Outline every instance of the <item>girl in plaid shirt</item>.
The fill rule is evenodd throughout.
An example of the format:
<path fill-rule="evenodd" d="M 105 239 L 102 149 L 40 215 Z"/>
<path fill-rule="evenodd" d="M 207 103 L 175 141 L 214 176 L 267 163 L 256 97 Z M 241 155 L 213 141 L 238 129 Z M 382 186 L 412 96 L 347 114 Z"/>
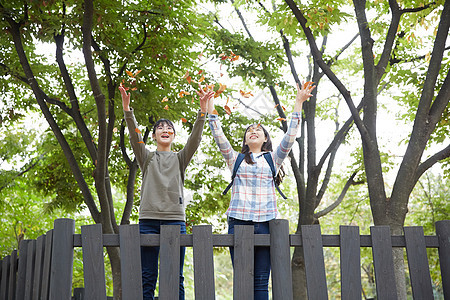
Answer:
<path fill-rule="evenodd" d="M 264 152 L 270 152 L 275 164 L 277 174 L 283 161 L 290 151 L 296 137 L 300 122 L 302 106 L 303 102 L 312 96 L 311 92 L 315 88 L 310 81 L 301 86 L 297 85 L 297 96 L 289 128 L 278 147 L 273 151 L 269 134 L 261 124 L 253 124 L 247 128 L 244 135 L 241 153 L 245 154 L 244 159 L 238 169 L 232 185 L 232 191 L 230 204 L 226 213 L 228 217 L 228 234 L 234 234 L 234 225 L 253 225 L 255 229 L 255 234 L 269 234 L 269 221 L 276 218 L 277 212 L 276 202 L 275 185 L 270 167 L 263 156 Z M 268 284 L 270 273 L 270 249 L 266 247 L 255 247 L 254 284 L 254 299 L 268 299 Z M 224 134 L 217 116 L 214 112 L 214 106 L 212 98 L 208 103 L 209 124 L 214 138 L 229 168 L 232 172 L 238 154 L 231 146 Z M 199 95 L 202 96 L 210 90 L 200 89 Z M 234 261 L 234 250 L 230 249 L 232 261 Z"/>

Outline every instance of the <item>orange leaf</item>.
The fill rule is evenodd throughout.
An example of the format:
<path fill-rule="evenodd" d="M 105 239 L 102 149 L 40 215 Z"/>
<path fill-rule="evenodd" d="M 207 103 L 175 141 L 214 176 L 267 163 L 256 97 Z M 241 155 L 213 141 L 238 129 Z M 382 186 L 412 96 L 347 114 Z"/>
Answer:
<path fill-rule="evenodd" d="M 186 77 L 186 79 L 190 85 L 191 81 L 191 76 L 187 76 L 189 77 Z"/>
<path fill-rule="evenodd" d="M 182 78 L 186 79 L 189 75 L 189 71 L 185 71 L 187 72 L 185 74 Z"/>
<path fill-rule="evenodd" d="M 139 143 L 146 144 L 142 141 L 137 142 Z"/>
<path fill-rule="evenodd" d="M 219 58 L 224 56 L 226 54 L 222 53 L 220 55 L 219 53 Z"/>
<path fill-rule="evenodd" d="M 278 121 L 286 121 L 286 119 L 284 118 L 277 118 Z"/>
<path fill-rule="evenodd" d="M 309 82 L 305 82 L 303 85 L 303 89 L 304 89 L 309 85 L 315 84 L 313 83 L 315 82 L 307 81 Z"/>
<path fill-rule="evenodd" d="M 282 107 L 283 111 L 286 111 L 286 109 L 283 105 Z"/>
<path fill-rule="evenodd" d="M 204 81 L 205 79 L 205 77 L 203 76 L 199 79 L 198 83 L 200 83 Z"/>
<path fill-rule="evenodd" d="M 135 128 L 135 132 L 139 134 L 141 134 L 141 131 L 137 128 Z"/>
<path fill-rule="evenodd" d="M 278 107 L 279 105 L 280 104 L 276 104 L 274 108 Z"/>
<path fill-rule="evenodd" d="M 137 90 L 137 87 L 134 87 L 130 90 L 134 91 Z"/>
<path fill-rule="evenodd" d="M 127 70 L 125 71 L 128 76 L 133 77 L 134 77 L 133 73 Z"/>
<path fill-rule="evenodd" d="M 165 105 L 164 109 L 167 110 L 169 110 L 169 106 L 167 105 Z"/>
<path fill-rule="evenodd" d="M 199 70 L 198 73 L 198 75 L 202 74 L 203 70 Z"/>
<path fill-rule="evenodd" d="M 214 98 L 216 98 L 226 89 L 226 85 L 224 85 L 220 83 L 219 84 L 219 88 L 215 93 Z"/>
<path fill-rule="evenodd" d="M 245 92 L 241 90 L 240 91 L 241 95 L 245 98 L 249 98 L 249 97 L 254 95 L 250 92 Z"/>
<path fill-rule="evenodd" d="M 219 115 L 216 109 L 214 109 L 212 113 L 212 114 Z"/>
<path fill-rule="evenodd" d="M 169 136 L 170 135 L 173 135 L 175 133 L 172 131 L 168 131 Z"/>
<path fill-rule="evenodd" d="M 238 55 L 236 56 L 230 57 L 230 61 L 234 61 L 238 60 L 240 56 Z"/>
<path fill-rule="evenodd" d="M 181 121 L 184 123 L 188 122 L 187 121 L 187 119 L 185 118 L 181 118 Z"/>
<path fill-rule="evenodd" d="M 231 110 L 228 105 L 226 105 L 224 106 L 225 112 L 229 115 L 231 115 Z"/>
<path fill-rule="evenodd" d="M 161 101 L 162 102 L 167 102 L 169 100 L 168 97 L 164 97 Z"/>
<path fill-rule="evenodd" d="M 201 113 L 201 117 L 202 117 L 206 114 L 203 113 Z"/>
<path fill-rule="evenodd" d="M 139 70 L 137 71 L 136 71 L 133 77 L 135 77 L 143 70 Z"/>
<path fill-rule="evenodd" d="M 222 55 L 221 60 L 225 60 L 229 57 L 227 56 L 223 56 Z"/>

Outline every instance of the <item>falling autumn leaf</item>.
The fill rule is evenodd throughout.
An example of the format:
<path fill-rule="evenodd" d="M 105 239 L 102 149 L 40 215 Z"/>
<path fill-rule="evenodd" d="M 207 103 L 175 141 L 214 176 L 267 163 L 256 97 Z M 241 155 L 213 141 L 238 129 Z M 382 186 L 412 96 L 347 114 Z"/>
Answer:
<path fill-rule="evenodd" d="M 169 136 L 170 135 L 173 135 L 175 133 L 172 131 L 168 131 Z"/>
<path fill-rule="evenodd" d="M 203 76 L 199 79 L 198 83 L 200 83 L 204 81 L 205 79 L 205 77 Z"/>
<path fill-rule="evenodd" d="M 225 112 L 229 115 L 231 115 L 231 110 L 228 105 L 226 105 L 224 106 Z"/>
<path fill-rule="evenodd" d="M 134 77 L 135 77 L 143 70 L 138 70 L 138 72 L 137 70 L 133 76 Z"/>
<path fill-rule="evenodd" d="M 315 82 L 308 81 L 303 84 L 303 89 L 304 89 L 309 85 L 315 84 L 313 83 Z"/>
<path fill-rule="evenodd" d="M 181 78 L 186 79 L 189 75 L 189 71 L 186 71 L 185 75 Z"/>
<path fill-rule="evenodd" d="M 161 101 L 162 102 L 167 102 L 169 100 L 168 97 L 164 97 Z"/>
<path fill-rule="evenodd" d="M 178 93 L 178 97 L 182 98 L 186 95 L 190 95 L 190 93 L 183 90 L 182 90 Z"/>
<path fill-rule="evenodd" d="M 138 143 L 145 144 L 143 141 L 139 141 Z"/>
<path fill-rule="evenodd" d="M 286 119 L 284 118 L 277 118 L 278 121 L 286 121 Z"/>
<path fill-rule="evenodd" d="M 139 134 L 141 134 L 141 130 L 140 132 L 139 128 L 135 128 L 135 132 Z"/>
<path fill-rule="evenodd" d="M 286 111 L 286 109 L 283 105 L 282 107 L 283 111 Z"/>
<path fill-rule="evenodd" d="M 274 108 L 278 107 L 279 105 L 280 104 L 276 104 Z"/>
<path fill-rule="evenodd" d="M 250 92 L 245 92 L 241 90 L 240 89 L 240 94 L 245 98 L 249 98 L 249 97 L 254 95 Z"/>
<path fill-rule="evenodd" d="M 186 77 L 186 79 L 190 85 L 191 82 L 191 78 L 192 80 L 191 76 L 187 76 L 189 77 Z"/>
<path fill-rule="evenodd" d="M 224 85 L 220 83 L 219 84 L 219 88 L 215 93 L 214 98 L 216 98 L 226 89 L 226 85 Z"/>
<path fill-rule="evenodd" d="M 219 115 L 216 109 L 214 109 L 212 113 L 212 114 Z"/>
<path fill-rule="evenodd" d="M 167 105 L 165 105 L 164 109 L 167 110 L 169 110 L 169 106 Z"/>
<path fill-rule="evenodd" d="M 132 72 L 131 72 L 127 70 L 125 71 L 128 76 L 133 77 L 134 77 Z"/>
<path fill-rule="evenodd" d="M 199 70 L 198 73 L 198 75 L 202 74 L 203 70 Z"/>
<path fill-rule="evenodd" d="M 184 123 L 188 122 L 187 121 L 187 119 L 185 118 L 181 118 L 181 121 Z"/>

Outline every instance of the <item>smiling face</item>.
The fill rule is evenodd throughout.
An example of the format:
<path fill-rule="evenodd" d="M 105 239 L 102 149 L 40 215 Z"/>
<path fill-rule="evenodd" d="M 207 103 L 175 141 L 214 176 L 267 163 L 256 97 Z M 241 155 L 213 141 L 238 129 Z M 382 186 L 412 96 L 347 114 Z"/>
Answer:
<path fill-rule="evenodd" d="M 267 136 L 262 126 L 258 124 L 254 125 L 252 125 L 248 127 L 245 133 L 244 140 L 244 145 L 248 146 L 251 152 L 257 153 L 262 151 L 262 147 L 263 145 L 267 140 Z"/>
<path fill-rule="evenodd" d="M 160 121 L 156 122 L 154 127 L 152 136 L 155 141 L 156 141 L 158 149 L 159 150 L 169 151 L 175 136 L 175 131 L 172 123 L 168 120 L 158 120 Z"/>

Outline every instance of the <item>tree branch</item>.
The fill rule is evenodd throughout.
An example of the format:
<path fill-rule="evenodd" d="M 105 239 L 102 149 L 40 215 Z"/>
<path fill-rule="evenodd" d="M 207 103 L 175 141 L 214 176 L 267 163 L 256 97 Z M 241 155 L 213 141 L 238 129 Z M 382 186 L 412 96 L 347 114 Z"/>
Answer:
<path fill-rule="evenodd" d="M 326 208 L 325 209 L 314 214 L 314 218 L 317 219 L 324 216 L 336 208 L 343 200 L 350 186 L 354 185 L 355 183 L 353 180 L 357 173 L 355 172 L 354 172 L 347 181 L 344 187 L 336 201 Z"/>
<path fill-rule="evenodd" d="M 436 163 L 449 157 L 450 157 L 450 145 L 447 146 L 447 147 L 440 151 L 436 153 L 418 166 L 417 170 L 415 173 L 415 182 L 417 182 L 424 172 L 430 168 Z"/>

